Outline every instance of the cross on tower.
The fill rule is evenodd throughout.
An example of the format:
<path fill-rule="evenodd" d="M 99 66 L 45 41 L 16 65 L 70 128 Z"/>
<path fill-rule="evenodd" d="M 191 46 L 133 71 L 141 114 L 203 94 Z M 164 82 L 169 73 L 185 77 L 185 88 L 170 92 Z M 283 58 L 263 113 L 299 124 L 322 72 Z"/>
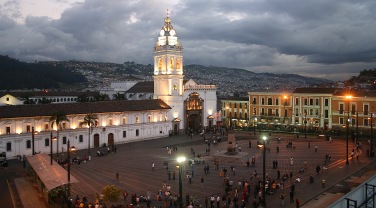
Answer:
<path fill-rule="evenodd" d="M 170 12 L 169 11 L 167 8 L 166 12 L 166 16 L 169 17 Z"/>

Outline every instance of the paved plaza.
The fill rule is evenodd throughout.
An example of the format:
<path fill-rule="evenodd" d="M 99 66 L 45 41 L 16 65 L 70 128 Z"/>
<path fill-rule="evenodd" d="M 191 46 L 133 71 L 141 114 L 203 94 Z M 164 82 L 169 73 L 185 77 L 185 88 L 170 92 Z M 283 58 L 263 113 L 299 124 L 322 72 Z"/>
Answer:
<path fill-rule="evenodd" d="M 80 182 L 72 185 L 72 197 L 78 195 L 87 197 L 91 202 L 95 202 L 95 195 L 101 192 L 102 188 L 109 184 L 114 184 L 126 190 L 130 195 L 134 193 L 145 196 L 148 191 L 152 193 L 152 206 L 158 207 L 164 203 L 156 201 L 157 192 L 163 189 L 164 183 L 171 186 L 172 195 L 178 194 L 178 171 L 176 157 L 181 156 L 192 157 L 192 151 L 203 156 L 205 164 L 196 164 L 191 167 L 187 162 L 183 167 L 183 200 L 185 204 L 186 194 L 195 195 L 198 203 L 204 205 L 206 196 L 210 198 L 212 194 L 222 196 L 225 192 L 224 177 L 220 177 L 220 170 L 214 170 L 214 154 L 226 150 L 227 144 L 225 138 L 217 145 L 210 144 L 210 154 L 206 155 L 207 144 L 200 135 L 195 135 L 191 138 L 182 135 L 160 139 L 117 145 L 117 151 L 102 157 L 97 157 L 95 153 L 98 149 L 92 149 L 92 160 L 85 163 L 71 165 L 71 172 Z M 296 138 L 292 135 L 280 134 L 273 134 L 271 136 L 267 135 L 269 140 L 268 148 L 271 150 L 266 152 L 266 173 L 278 182 L 277 177 L 277 170 L 280 170 L 281 174 L 293 174 L 292 180 L 287 181 L 284 188 L 285 198 L 285 207 L 295 207 L 294 203 L 289 203 L 290 184 L 295 184 L 295 198 L 299 199 L 303 207 L 314 207 L 314 201 L 333 201 L 334 196 L 327 199 L 320 197 L 324 191 L 329 189 L 371 163 L 371 159 L 366 157 L 364 152 L 368 145 L 364 142 L 361 154 L 358 159 L 350 159 L 350 164 L 346 166 L 345 161 L 346 145 L 344 139 L 334 138 L 332 144 L 324 139 L 311 136 Z M 257 148 L 256 139 L 251 132 L 245 133 L 236 133 L 237 143 L 241 147 L 242 155 L 246 154 L 249 159 L 253 154 L 256 158 L 255 167 L 247 167 L 246 163 L 240 160 L 222 160 L 218 169 L 228 168 L 227 176 L 234 182 L 234 188 L 237 187 L 238 182 L 243 180 L 250 181 L 255 169 L 262 180 L 262 149 Z M 280 207 L 281 201 L 279 197 L 282 190 L 278 189 L 274 194 L 267 196 L 267 207 Z M 327 163 L 326 168 L 317 176 L 316 165 L 324 166 L 326 153 L 331 156 L 331 160 Z M 249 203 L 246 207 L 251 207 L 254 200 L 254 189 L 252 185 Z M 88 150 L 80 150 L 74 154 L 82 159 Z M 177 151 L 168 154 L 167 147 L 178 147 Z M 187 171 L 191 174 L 193 169 L 192 184 L 186 177 Z M 169 180 L 165 163 L 168 162 L 168 169 L 171 173 L 171 180 Z M 290 140 L 295 148 L 287 148 L 286 145 Z M 273 163 L 276 159 L 278 163 L 278 169 L 273 169 Z M 205 174 L 204 169 L 205 165 L 209 165 L 209 173 Z M 353 147 L 353 143 L 349 141 L 349 154 Z M 301 167 L 306 167 L 304 173 L 298 173 Z M 324 189 L 321 183 L 322 179 L 327 180 Z M 302 179 L 300 183 L 294 183 L 298 176 Z M 235 167 L 235 174 L 229 170 L 231 166 Z M 252 139 L 252 147 L 249 149 L 249 139 Z M 309 176 L 313 176 L 314 182 L 309 182 Z M 174 181 L 172 175 L 173 171 L 177 173 Z M 119 173 L 119 180 L 116 180 L 116 173 Z M 211 134 L 206 134 L 206 138 L 210 138 Z M 153 172 L 152 163 L 156 164 Z M 202 176 L 204 180 L 202 187 L 201 183 Z M 318 151 L 314 152 L 316 144 Z M 251 182 L 255 184 L 255 177 Z M 291 157 L 294 161 L 291 166 Z M 276 151 L 278 145 L 280 152 Z M 278 137 L 282 139 L 278 143 Z M 238 194 L 241 201 L 241 193 Z M 145 203 L 140 204 L 146 207 Z M 306 159 L 307 164 L 303 163 Z"/>
<path fill-rule="evenodd" d="M 205 162 L 191 166 L 187 161 L 183 168 L 183 202 L 185 203 L 187 193 L 191 196 L 195 195 L 199 204 L 205 205 L 205 197 L 210 199 L 211 195 L 218 195 L 222 196 L 225 192 L 224 177 L 219 175 L 222 168 L 227 168 L 229 180 L 233 181 L 233 191 L 238 186 L 238 182 L 244 180 L 249 182 L 252 175 L 250 199 L 246 207 L 253 207 L 255 178 L 253 174 L 255 170 L 262 180 L 262 148 L 257 148 L 256 142 L 260 135 L 253 136 L 253 132 L 236 132 L 236 140 L 242 151 L 233 157 L 216 157 L 227 149 L 227 143 L 225 138 L 217 145 L 210 144 L 210 154 L 206 155 L 207 145 L 202 137 L 195 135 L 191 138 L 181 135 L 165 138 L 117 145 L 117 153 L 112 152 L 105 156 L 97 157 L 95 151 L 107 149 L 103 147 L 91 150 L 92 156 L 91 161 L 71 165 L 71 174 L 78 179 L 80 183 L 72 184 L 71 194 L 73 198 L 78 194 L 81 198 L 85 196 L 91 202 L 95 202 L 96 194 L 100 193 L 104 186 L 113 184 L 126 190 L 129 194 L 127 203 L 120 200 L 116 204 L 129 204 L 131 194 L 146 196 L 148 192 L 152 193 L 152 207 L 163 207 L 163 202 L 156 201 L 157 192 L 163 189 L 164 182 L 171 187 L 172 195 L 178 194 L 179 187 L 178 180 L 178 171 L 176 159 L 180 156 L 193 157 L 192 149 L 196 155 L 201 154 Z M 345 163 L 346 143 L 345 139 L 333 137 L 333 142 L 314 136 L 295 138 L 294 135 L 272 133 L 267 136 L 269 140 L 268 149 L 266 156 L 266 174 L 277 181 L 277 169 L 283 174 L 293 175 L 292 180 L 287 180 L 284 187 L 285 199 L 284 207 L 296 207 L 294 203 L 290 203 L 289 196 L 291 184 L 295 184 L 295 198 L 300 200 L 302 207 L 326 207 L 366 179 L 375 172 L 375 164 L 371 158 L 366 157 L 365 150 L 368 146 L 367 141 L 362 141 L 363 145 L 359 159 L 351 158 L 348 167 Z M 24 205 L 26 200 L 32 205 L 32 199 L 38 199 L 38 193 L 31 194 L 33 189 L 27 189 L 27 183 L 16 178 L 14 183 L 20 197 L 15 196 L 15 200 L 21 200 Z M 282 189 L 278 189 L 272 194 L 267 196 L 267 207 L 281 207 L 280 193 Z M 316 170 L 316 165 L 324 166 L 326 153 L 332 157 L 327 163 L 327 169 L 317 175 Z M 84 158 L 88 150 L 81 150 L 73 153 L 73 157 Z M 256 160 L 255 165 L 248 167 L 245 161 L 254 155 Z M 214 158 L 220 159 L 219 170 L 214 169 Z M 193 171 L 192 183 L 187 179 L 186 174 Z M 273 170 L 273 161 L 278 161 L 278 168 Z M 293 148 L 286 148 L 287 142 L 292 142 Z M 354 144 L 350 140 L 349 145 L 350 154 Z M 204 166 L 209 166 L 209 173 L 205 174 Z M 168 152 L 167 147 L 173 149 L 177 147 L 177 151 Z M 324 189 L 321 183 L 322 179 L 327 180 Z M 301 179 L 301 183 L 294 183 L 297 176 Z M 21 164 L 13 161 L 12 166 L 16 167 Z M 303 173 L 298 173 L 302 167 L 306 167 Z M 235 174 L 230 170 L 231 166 L 235 167 Z M 173 180 L 173 171 L 176 171 L 175 180 Z M 211 134 L 206 134 L 205 138 L 211 138 Z M 312 184 L 309 179 L 311 175 L 314 180 Z M 140 206 L 146 207 L 146 203 L 140 203 Z M 169 181 L 168 170 L 172 173 Z M 116 179 L 116 173 L 119 173 L 119 180 Z M 156 164 L 153 172 L 152 163 Z M 205 179 L 201 185 L 201 177 Z M 250 138 L 252 145 L 249 149 Z M 291 166 L 291 157 L 294 161 Z M 282 138 L 279 143 L 277 138 Z M 317 144 L 317 152 L 314 151 Z"/>

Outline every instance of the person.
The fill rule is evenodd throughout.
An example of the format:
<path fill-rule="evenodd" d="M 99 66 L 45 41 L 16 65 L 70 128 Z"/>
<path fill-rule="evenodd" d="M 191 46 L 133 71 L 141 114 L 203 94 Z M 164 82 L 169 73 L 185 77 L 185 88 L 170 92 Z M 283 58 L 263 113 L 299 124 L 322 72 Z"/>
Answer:
<path fill-rule="evenodd" d="M 315 146 L 315 152 L 319 151 L 318 150 L 318 146 L 316 144 Z"/>
<path fill-rule="evenodd" d="M 280 195 L 281 203 L 282 208 L 284 205 L 285 196 L 283 190 Z"/>
<path fill-rule="evenodd" d="M 154 170 L 155 165 L 153 161 L 152 166 L 152 171 L 154 171 Z"/>
<path fill-rule="evenodd" d="M 175 176 L 176 174 L 175 169 L 172 174 L 173 181 L 174 179 L 175 181 Z"/>
<path fill-rule="evenodd" d="M 317 174 L 318 176 L 321 169 L 319 165 L 318 166 L 317 164 L 316 169 Z"/>
<path fill-rule="evenodd" d="M 125 190 L 123 193 L 124 201 L 127 201 L 128 192 Z"/>
<path fill-rule="evenodd" d="M 300 183 L 301 181 L 300 177 L 297 177 L 296 179 L 296 183 Z"/>
<path fill-rule="evenodd" d="M 116 175 L 116 179 L 118 182 L 119 178 L 119 173 L 117 171 Z"/>
<path fill-rule="evenodd" d="M 290 194 L 290 203 L 294 203 L 294 193 L 291 189 Z"/>
<path fill-rule="evenodd" d="M 204 179 L 202 175 L 201 182 L 201 189 L 203 189 L 203 187 Z"/>
<path fill-rule="evenodd" d="M 324 178 L 322 178 L 321 182 L 322 184 L 322 188 L 325 188 L 325 182 L 326 182 Z"/>

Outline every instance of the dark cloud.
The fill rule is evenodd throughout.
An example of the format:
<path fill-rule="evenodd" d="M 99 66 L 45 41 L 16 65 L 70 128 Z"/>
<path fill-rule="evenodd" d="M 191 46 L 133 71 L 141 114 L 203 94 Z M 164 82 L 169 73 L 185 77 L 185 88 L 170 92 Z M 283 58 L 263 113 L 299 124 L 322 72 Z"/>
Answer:
<path fill-rule="evenodd" d="M 133 61 L 146 64 L 152 63 L 152 51 L 165 17 L 167 7 L 171 12 L 170 16 L 184 50 L 185 64 L 201 64 L 245 68 L 256 72 L 295 73 L 310 76 L 325 76 L 338 80 L 347 78 L 363 69 L 376 67 L 376 14 L 376 1 L 356 1 L 348 0 L 336 1 L 318 0 L 312 1 L 290 0 L 249 1 L 241 0 L 227 1 L 221 0 L 196 0 L 169 2 L 162 2 L 154 0 L 131 0 L 127 1 L 109 0 L 92 0 L 79 3 L 64 11 L 60 19 L 54 20 L 44 17 L 27 17 L 24 24 L 15 23 L 20 18 L 19 1 L 8 1 L 0 6 L 1 15 L 0 24 L 0 52 L 26 61 L 41 60 L 65 60 L 70 59 L 115 62 Z M 55 0 L 60 3 L 66 0 Z"/>

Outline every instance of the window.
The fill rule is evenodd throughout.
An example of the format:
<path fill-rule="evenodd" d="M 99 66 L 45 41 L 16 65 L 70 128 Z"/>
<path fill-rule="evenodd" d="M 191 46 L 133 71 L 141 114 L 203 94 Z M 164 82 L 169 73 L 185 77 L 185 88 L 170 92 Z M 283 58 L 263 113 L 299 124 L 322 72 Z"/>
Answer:
<path fill-rule="evenodd" d="M 248 119 L 248 114 L 246 112 L 244 115 L 245 119 Z"/>
<path fill-rule="evenodd" d="M 319 99 L 317 97 L 315 100 L 315 105 L 318 106 L 319 106 Z"/>
<path fill-rule="evenodd" d="M 137 123 L 141 122 L 139 120 L 139 116 L 136 116 L 136 123 Z"/>
<path fill-rule="evenodd" d="M 265 112 L 264 108 L 261 108 L 261 115 L 264 115 L 265 113 Z"/>
<path fill-rule="evenodd" d="M 297 96 L 295 99 L 295 105 L 299 105 L 299 98 Z"/>
<path fill-rule="evenodd" d="M 325 98 L 327 99 L 324 99 L 324 106 L 329 106 L 329 99 Z"/>
<path fill-rule="evenodd" d="M 272 105 L 272 98 L 269 98 L 267 99 L 268 105 Z"/>
<path fill-rule="evenodd" d="M 152 122 L 152 115 L 148 115 L 148 122 Z"/>
<path fill-rule="evenodd" d="M 256 111 L 257 112 L 255 107 L 254 109 L 253 107 L 253 114 L 256 115 Z"/>
<path fill-rule="evenodd" d="M 310 106 L 313 106 L 313 99 L 311 97 L 309 100 Z"/>
<path fill-rule="evenodd" d="M 9 152 L 12 151 L 12 143 L 11 142 L 7 142 L 6 146 L 6 150 Z"/>
<path fill-rule="evenodd" d="M 237 108 L 237 103 L 235 103 L 234 106 L 234 108 Z"/>
<path fill-rule="evenodd" d="M 177 90 L 177 85 L 174 85 L 173 88 L 173 90 Z"/>
<path fill-rule="evenodd" d="M 26 148 L 29 149 L 31 148 L 31 140 L 27 140 L 26 143 Z"/>
<path fill-rule="evenodd" d="M 309 115 L 315 115 L 313 113 L 313 109 L 310 109 L 309 112 L 310 112 Z"/>
<path fill-rule="evenodd" d="M 94 125 L 96 128 L 99 124 L 99 121 L 97 120 L 94 121 Z"/>
<path fill-rule="evenodd" d="M 237 112 L 234 112 L 235 118 L 237 118 Z"/>
<path fill-rule="evenodd" d="M 275 105 L 279 105 L 279 99 L 277 97 L 275 100 Z"/>
<path fill-rule="evenodd" d="M 6 101 L 9 101 L 10 100 L 9 97 L 6 97 Z"/>
<path fill-rule="evenodd" d="M 45 125 L 45 131 L 48 131 L 49 129 L 49 124 L 47 122 Z"/>
<path fill-rule="evenodd" d="M 253 98 L 252 104 L 254 104 L 255 106 L 256 102 L 256 98 Z"/>
<path fill-rule="evenodd" d="M 67 144 L 67 138 L 65 137 L 63 137 L 63 144 Z"/>
<path fill-rule="evenodd" d="M 161 112 L 159 115 L 159 121 L 162 121 L 163 117 L 163 114 Z M 224 113 L 226 112 L 225 110 Z"/>
<path fill-rule="evenodd" d="M 242 103 L 240 103 L 239 106 L 239 108 L 242 108 Z"/>
<path fill-rule="evenodd" d="M 26 131 L 27 133 L 31 133 L 31 126 L 29 125 L 26 126 Z"/>
<path fill-rule="evenodd" d="M 62 129 L 66 129 L 66 123 L 64 121 L 62 124 Z"/>
<path fill-rule="evenodd" d="M 136 136 L 139 136 L 139 129 L 136 129 Z"/>
<path fill-rule="evenodd" d="M 351 114 L 356 114 L 356 105 L 355 104 L 351 104 Z"/>
<path fill-rule="evenodd" d="M 306 98 L 304 98 L 304 105 L 308 105 L 308 99 Z"/>
<path fill-rule="evenodd" d="M 265 99 L 263 98 L 261 98 L 261 105 L 265 105 Z"/>
<path fill-rule="evenodd" d="M 50 145 L 49 142 L 50 144 L 50 139 L 48 138 L 46 138 L 45 141 L 45 147 L 50 146 Z"/>
<path fill-rule="evenodd" d="M 295 109 L 295 116 L 299 116 L 299 109 Z"/>
<path fill-rule="evenodd" d="M 242 115 L 241 111 L 240 113 L 239 111 L 239 118 L 243 118 Z"/>
<path fill-rule="evenodd" d="M 127 138 L 126 137 L 127 132 L 125 131 L 123 131 L 123 138 Z"/>
<path fill-rule="evenodd" d="M 369 105 L 367 104 L 366 103 L 363 107 L 363 113 L 364 115 L 368 115 L 369 113 Z"/>
<path fill-rule="evenodd" d="M 351 124 L 352 126 L 356 125 L 356 119 L 355 118 L 351 118 Z"/>
<path fill-rule="evenodd" d="M 328 118 L 329 116 L 329 111 L 328 110 L 324 110 L 324 118 Z"/>
<path fill-rule="evenodd" d="M 345 118 L 341 117 L 339 119 L 339 124 L 344 124 L 344 119 Z"/>
<path fill-rule="evenodd" d="M 226 117 L 226 111 L 223 111 L 223 116 Z"/>
<path fill-rule="evenodd" d="M 364 126 L 369 126 L 369 120 L 368 119 L 364 119 L 363 122 Z"/>
<path fill-rule="evenodd" d="M 83 135 L 79 135 L 79 142 L 82 143 L 83 141 Z"/>
<path fill-rule="evenodd" d="M 342 114 L 344 113 L 344 105 L 345 104 L 341 103 L 339 105 L 339 113 Z"/>
<path fill-rule="evenodd" d="M 318 116 L 319 114 L 319 110 L 317 108 L 315 111 L 315 115 Z"/>
<path fill-rule="evenodd" d="M 109 119 L 109 126 L 112 126 L 113 124 L 113 119 Z"/>
<path fill-rule="evenodd" d="M 277 116 L 279 116 L 279 109 L 275 109 L 276 115 Z"/>
<path fill-rule="evenodd" d="M 10 134 L 11 132 L 11 128 L 10 127 L 6 127 L 6 134 Z"/>

